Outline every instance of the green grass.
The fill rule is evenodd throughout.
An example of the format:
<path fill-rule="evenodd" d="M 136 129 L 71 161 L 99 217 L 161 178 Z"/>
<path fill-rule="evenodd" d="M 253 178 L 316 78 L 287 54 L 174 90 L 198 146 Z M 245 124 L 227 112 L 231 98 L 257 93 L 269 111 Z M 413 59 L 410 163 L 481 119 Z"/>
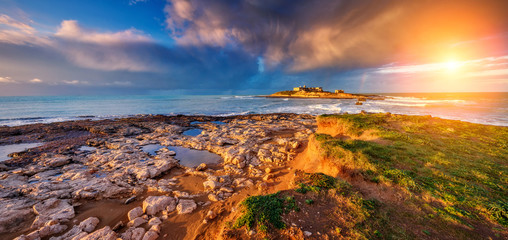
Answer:
<path fill-rule="evenodd" d="M 282 229 L 286 227 L 286 224 L 281 220 L 281 215 L 292 210 L 298 210 L 294 198 L 290 196 L 286 197 L 281 197 L 279 193 L 257 196 L 252 196 L 245 199 L 241 204 L 245 208 L 242 216 L 235 221 L 233 228 L 239 228 L 245 226 L 249 228 L 257 227 L 259 231 L 266 232 L 271 227 L 278 229 Z"/>
<path fill-rule="evenodd" d="M 324 134 L 316 134 L 315 139 L 320 142 L 324 155 L 334 159 L 335 163 L 346 168 L 352 173 L 362 175 L 366 180 L 376 183 L 396 184 L 411 193 L 421 196 L 428 195 L 443 202 L 442 206 L 435 207 L 437 214 L 443 218 L 465 224 L 470 220 L 477 221 L 489 220 L 508 227 L 508 159 L 508 128 L 432 118 L 428 116 L 408 116 L 384 114 L 324 115 L 318 117 L 318 122 L 332 122 L 345 129 L 343 135 L 352 137 L 346 141 Z M 368 130 L 377 134 L 384 142 L 357 139 L 361 134 Z"/>

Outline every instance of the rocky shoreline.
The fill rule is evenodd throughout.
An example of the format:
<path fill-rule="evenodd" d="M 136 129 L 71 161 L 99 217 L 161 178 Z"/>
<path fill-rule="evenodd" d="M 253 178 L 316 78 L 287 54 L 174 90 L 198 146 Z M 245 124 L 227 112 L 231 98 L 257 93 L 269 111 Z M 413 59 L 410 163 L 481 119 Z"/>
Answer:
<path fill-rule="evenodd" d="M 202 228 L 225 210 L 224 203 L 237 195 L 248 194 L 249 190 L 266 187 L 266 182 L 275 177 L 272 169 L 282 168 L 300 152 L 309 136 L 316 128 L 315 117 L 308 115 L 286 114 L 267 114 L 226 117 L 190 116 L 146 116 L 111 120 L 91 121 L 87 120 L 13 127 L 0 127 L 0 146 L 15 143 L 42 142 L 41 146 L 24 152 L 12 154 L 13 158 L 0 164 L 0 234 L 7 239 L 146 239 L 172 239 L 191 238 L 203 233 Z M 184 167 L 168 146 L 175 146 L 208 151 L 222 157 L 222 161 L 216 164 Z M 113 200 L 118 219 L 102 220 L 108 217 L 103 215 L 84 217 L 88 205 L 105 203 Z M 200 225 L 195 232 L 191 227 L 170 228 L 166 225 L 183 220 L 180 216 L 188 216 L 187 223 Z M 144 145 L 162 145 L 153 155 L 142 150 Z M 200 129 L 201 133 L 195 137 L 182 134 L 188 129 Z M 191 184 L 195 185 L 194 189 L 182 186 Z M 112 209 L 110 205 L 102 208 Z M 90 147 L 83 150 L 82 146 Z"/>

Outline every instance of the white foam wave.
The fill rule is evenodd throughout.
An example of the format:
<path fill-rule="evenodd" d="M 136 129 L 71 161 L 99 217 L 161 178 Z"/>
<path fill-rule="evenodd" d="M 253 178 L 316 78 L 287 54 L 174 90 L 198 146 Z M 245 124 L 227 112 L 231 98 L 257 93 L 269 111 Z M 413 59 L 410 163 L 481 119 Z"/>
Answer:
<path fill-rule="evenodd" d="M 458 99 L 454 99 L 452 100 L 448 99 L 436 100 L 431 100 L 424 98 L 409 97 L 405 97 L 387 96 L 390 98 L 387 98 L 383 101 L 390 102 L 398 102 L 417 103 L 425 103 L 429 104 L 442 103 L 467 103 L 467 101 Z"/>
<path fill-rule="evenodd" d="M 374 104 L 381 105 L 385 105 L 400 106 L 417 107 L 423 107 L 427 106 L 427 103 L 409 103 L 399 102 L 385 101 L 382 100 L 374 102 Z"/>

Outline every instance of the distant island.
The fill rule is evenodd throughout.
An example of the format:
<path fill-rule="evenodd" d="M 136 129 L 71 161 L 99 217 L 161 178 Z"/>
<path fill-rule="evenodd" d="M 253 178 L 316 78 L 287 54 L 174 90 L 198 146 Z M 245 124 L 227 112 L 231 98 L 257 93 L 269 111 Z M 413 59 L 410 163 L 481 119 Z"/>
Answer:
<path fill-rule="evenodd" d="M 349 93 L 345 93 L 344 90 L 334 90 L 334 92 L 324 91 L 322 87 L 307 87 L 305 84 L 304 86 L 296 87 L 291 90 L 282 91 L 274 93 L 270 95 L 263 96 L 263 97 L 276 98 L 319 98 L 342 99 L 358 99 L 358 101 L 365 101 L 366 99 L 379 100 L 384 100 L 384 96 L 375 95 L 355 94 Z"/>

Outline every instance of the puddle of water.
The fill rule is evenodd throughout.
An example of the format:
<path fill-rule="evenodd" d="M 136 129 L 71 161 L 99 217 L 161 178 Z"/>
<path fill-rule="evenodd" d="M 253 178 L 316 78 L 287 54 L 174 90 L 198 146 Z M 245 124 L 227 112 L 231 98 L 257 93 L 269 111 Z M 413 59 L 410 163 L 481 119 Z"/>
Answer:
<path fill-rule="evenodd" d="M 210 121 L 210 123 L 213 123 L 219 125 L 224 125 L 227 124 L 221 121 Z M 198 124 L 202 124 L 207 122 L 196 121 L 194 121 L 190 123 L 191 125 Z"/>
<path fill-rule="evenodd" d="M 159 144 L 150 144 L 148 145 L 142 146 L 141 150 L 153 156 L 157 155 L 157 153 L 156 152 L 161 149 L 165 147 Z"/>
<path fill-rule="evenodd" d="M 187 192 L 191 194 L 196 194 L 204 191 L 204 189 L 203 182 L 207 180 L 205 178 L 200 176 L 186 175 L 183 175 L 176 177 L 177 181 L 177 184 L 172 189 Z"/>
<path fill-rule="evenodd" d="M 94 151 L 98 148 L 94 147 L 86 146 L 82 146 L 77 150 L 82 151 Z"/>
<path fill-rule="evenodd" d="M 97 172 L 92 174 L 95 178 L 103 178 L 107 177 L 107 174 L 105 173 L 101 173 Z"/>
<path fill-rule="evenodd" d="M 193 128 L 194 129 L 190 129 L 183 132 L 183 135 L 189 136 L 193 136 L 194 137 L 199 135 L 203 132 L 202 131 L 201 129 Z"/>
<path fill-rule="evenodd" d="M 167 148 L 172 151 L 176 152 L 175 159 L 179 160 L 180 164 L 187 167 L 195 167 L 202 163 L 210 164 L 214 164 L 218 163 L 223 159 L 219 155 L 206 151 L 174 146 L 171 146 Z"/>
<path fill-rule="evenodd" d="M 4 161 L 10 159 L 10 157 L 8 157 L 8 154 L 18 152 L 20 152 L 28 149 L 37 147 L 42 145 L 42 143 L 23 143 L 21 144 L 16 144 L 0 146 L 0 161 Z"/>

